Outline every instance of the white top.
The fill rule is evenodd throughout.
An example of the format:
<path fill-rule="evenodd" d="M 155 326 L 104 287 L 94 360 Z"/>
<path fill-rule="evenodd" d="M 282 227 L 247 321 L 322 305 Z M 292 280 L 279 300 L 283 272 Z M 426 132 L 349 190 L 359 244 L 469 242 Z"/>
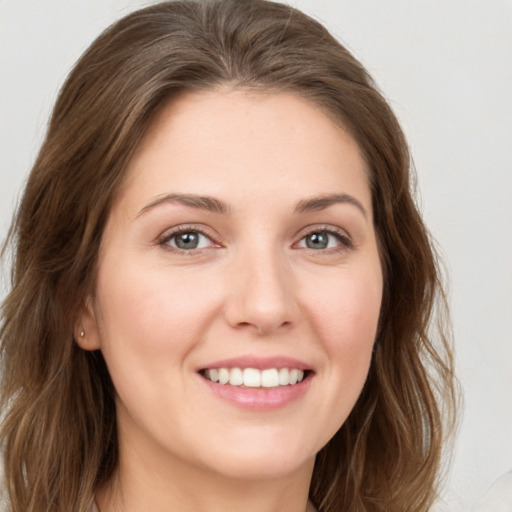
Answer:
<path fill-rule="evenodd" d="M 491 487 L 487 493 L 472 507 L 472 512 L 512 512 L 512 471 L 510 471 L 497 480 Z"/>

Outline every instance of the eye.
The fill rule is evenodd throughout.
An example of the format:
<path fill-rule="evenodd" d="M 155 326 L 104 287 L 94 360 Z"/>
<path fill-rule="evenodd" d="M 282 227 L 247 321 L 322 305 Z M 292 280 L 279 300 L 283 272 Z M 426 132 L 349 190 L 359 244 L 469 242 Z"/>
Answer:
<path fill-rule="evenodd" d="M 208 236 L 198 230 L 186 229 L 167 235 L 160 243 L 175 249 L 183 251 L 191 251 L 210 247 L 214 244 Z"/>
<path fill-rule="evenodd" d="M 318 229 L 307 234 L 298 242 L 297 247 L 315 250 L 327 250 L 339 248 L 340 249 L 351 247 L 352 243 L 347 235 L 333 230 Z"/>

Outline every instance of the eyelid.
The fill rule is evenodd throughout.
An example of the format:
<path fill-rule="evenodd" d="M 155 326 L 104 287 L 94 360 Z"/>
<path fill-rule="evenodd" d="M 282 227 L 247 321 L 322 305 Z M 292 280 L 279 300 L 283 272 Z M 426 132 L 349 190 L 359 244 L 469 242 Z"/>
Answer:
<path fill-rule="evenodd" d="M 157 238 L 156 244 L 172 252 L 192 254 L 213 247 L 223 247 L 218 238 L 210 229 L 203 225 L 191 224 L 185 224 L 176 226 L 167 230 Z M 354 248 L 354 243 L 350 235 L 345 229 L 328 224 L 306 226 L 296 235 L 297 241 L 292 244 L 294 248 L 307 236 L 314 233 L 325 233 L 335 236 L 339 241 L 339 246 L 333 248 L 321 250 L 314 250 L 323 253 L 336 252 Z M 211 247 L 197 249 L 183 250 L 172 246 L 167 243 L 175 236 L 188 232 L 195 232 L 208 238 L 211 243 Z"/>
<path fill-rule="evenodd" d="M 340 241 L 340 247 L 322 250 L 314 250 L 320 252 L 334 252 L 354 248 L 354 243 L 349 233 L 344 229 L 331 225 L 324 224 L 320 225 L 313 225 L 305 228 L 296 236 L 301 236 L 293 245 L 295 246 L 303 240 L 307 236 L 314 233 L 325 233 L 333 235 Z"/>
<path fill-rule="evenodd" d="M 184 250 L 174 247 L 168 244 L 171 239 L 183 233 L 194 232 L 204 236 L 209 239 L 211 243 L 211 247 L 222 247 L 216 236 L 208 229 L 206 227 L 195 224 L 188 224 L 184 225 L 179 225 L 167 230 L 157 238 L 156 243 L 157 245 L 161 246 L 167 250 L 174 252 L 192 254 L 196 252 L 204 250 L 206 248 Z"/>

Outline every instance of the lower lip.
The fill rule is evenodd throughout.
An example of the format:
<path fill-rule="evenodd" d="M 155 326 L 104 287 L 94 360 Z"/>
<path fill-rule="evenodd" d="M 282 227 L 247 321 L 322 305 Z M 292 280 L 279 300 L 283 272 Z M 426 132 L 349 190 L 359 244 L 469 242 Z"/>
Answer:
<path fill-rule="evenodd" d="M 275 410 L 286 406 L 297 400 L 305 394 L 308 389 L 313 376 L 309 375 L 303 381 L 294 385 L 283 386 L 274 388 L 248 388 L 221 384 L 213 382 L 199 375 L 201 379 L 215 395 L 241 408 L 250 410 L 267 411 Z"/>

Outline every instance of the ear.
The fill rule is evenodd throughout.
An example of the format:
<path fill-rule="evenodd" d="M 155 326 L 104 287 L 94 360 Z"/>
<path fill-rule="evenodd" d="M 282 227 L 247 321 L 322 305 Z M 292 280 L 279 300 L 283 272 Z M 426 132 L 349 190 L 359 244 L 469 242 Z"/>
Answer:
<path fill-rule="evenodd" d="M 79 317 L 74 329 L 74 337 L 79 346 L 83 349 L 89 351 L 99 350 L 101 347 L 98 324 L 92 298 L 88 297 L 85 302 L 82 312 Z"/>

